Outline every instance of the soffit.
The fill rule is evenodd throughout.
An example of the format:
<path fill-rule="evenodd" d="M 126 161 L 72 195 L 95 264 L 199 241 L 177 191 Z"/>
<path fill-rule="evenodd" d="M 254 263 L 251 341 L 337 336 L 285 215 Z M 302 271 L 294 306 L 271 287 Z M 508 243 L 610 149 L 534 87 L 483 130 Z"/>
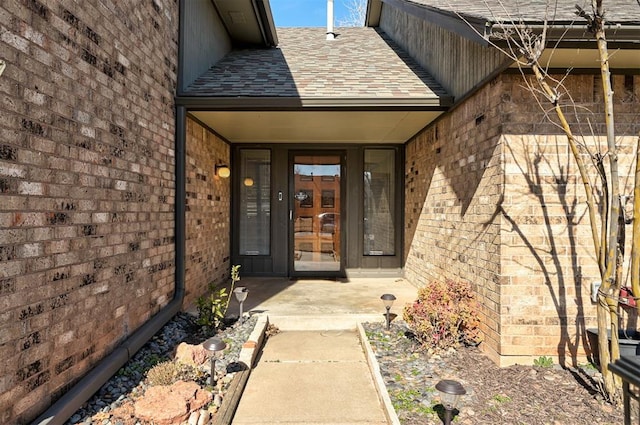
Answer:
<path fill-rule="evenodd" d="M 367 143 L 374 144 L 378 143 L 403 144 L 441 114 L 441 111 L 191 111 L 192 115 L 232 143 Z"/>
<path fill-rule="evenodd" d="M 553 49 L 549 48 L 545 50 L 540 58 L 540 63 L 547 68 L 564 69 L 592 69 L 595 71 L 599 70 L 599 54 L 597 50 L 593 49 Z M 618 49 L 609 49 L 609 64 L 611 69 L 616 69 L 620 70 L 627 69 L 637 73 L 640 69 L 640 55 L 638 50 Z M 513 64 L 511 68 L 517 68 L 517 64 Z"/>
<path fill-rule="evenodd" d="M 277 44 L 277 37 L 275 33 L 275 28 L 268 0 L 212 0 L 212 2 L 230 38 L 235 45 L 242 45 L 271 46 Z"/>

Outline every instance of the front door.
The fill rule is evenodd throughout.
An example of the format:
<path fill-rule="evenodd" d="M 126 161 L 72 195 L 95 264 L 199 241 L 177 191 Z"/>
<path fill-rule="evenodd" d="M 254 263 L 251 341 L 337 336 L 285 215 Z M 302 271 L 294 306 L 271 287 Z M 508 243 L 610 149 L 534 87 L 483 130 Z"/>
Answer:
<path fill-rule="evenodd" d="M 337 276 L 343 271 L 342 235 L 341 228 L 342 182 L 342 153 L 297 152 L 292 155 L 290 173 L 291 202 L 290 207 L 290 248 L 290 275 L 295 276 L 316 275 Z"/>

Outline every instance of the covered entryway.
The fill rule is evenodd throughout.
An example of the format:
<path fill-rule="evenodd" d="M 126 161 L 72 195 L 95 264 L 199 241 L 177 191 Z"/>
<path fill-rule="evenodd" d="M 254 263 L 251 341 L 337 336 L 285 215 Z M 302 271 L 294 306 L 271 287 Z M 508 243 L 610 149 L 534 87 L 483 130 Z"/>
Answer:
<path fill-rule="evenodd" d="M 183 52 L 177 102 L 190 117 L 220 136 L 231 146 L 231 230 L 230 263 L 242 265 L 242 275 L 306 277 L 331 277 L 386 274 L 401 276 L 403 263 L 404 195 L 404 143 L 444 112 L 453 101 L 433 78 L 383 32 L 375 28 L 338 28 L 334 40 L 328 40 L 324 28 L 274 28 L 267 3 L 244 0 L 183 3 L 181 39 L 194 49 Z"/>
<path fill-rule="evenodd" d="M 243 275 L 307 277 L 342 277 L 346 275 L 363 275 L 372 269 L 376 275 L 382 272 L 398 276 L 402 266 L 402 230 L 403 158 L 401 145 L 361 145 L 351 144 L 346 146 L 307 144 L 273 144 L 269 145 L 244 145 L 233 148 L 232 174 L 234 199 L 232 209 L 232 263 L 242 265 Z"/>

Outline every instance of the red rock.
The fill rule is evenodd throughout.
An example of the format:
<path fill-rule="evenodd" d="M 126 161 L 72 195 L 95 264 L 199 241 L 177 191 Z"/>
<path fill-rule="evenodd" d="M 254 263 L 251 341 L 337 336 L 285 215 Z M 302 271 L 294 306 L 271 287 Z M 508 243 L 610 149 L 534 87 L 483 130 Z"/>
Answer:
<path fill-rule="evenodd" d="M 180 362 L 187 364 L 198 366 L 206 363 L 209 358 L 208 352 L 200 345 L 191 345 L 183 342 L 178 345 L 176 349 L 175 359 Z"/>
<path fill-rule="evenodd" d="M 169 386 L 156 386 L 149 388 L 141 398 L 135 402 L 135 413 L 136 417 L 144 421 L 148 421 L 158 425 L 174 425 L 179 424 L 185 421 L 189 418 L 191 412 L 199 410 L 210 402 L 212 398 L 211 393 L 201 389 L 199 385 L 194 382 L 189 382 L 179 381 Z"/>
<path fill-rule="evenodd" d="M 257 344 L 255 341 L 249 340 L 250 341 L 246 341 L 243 345 L 243 348 L 256 348 Z"/>

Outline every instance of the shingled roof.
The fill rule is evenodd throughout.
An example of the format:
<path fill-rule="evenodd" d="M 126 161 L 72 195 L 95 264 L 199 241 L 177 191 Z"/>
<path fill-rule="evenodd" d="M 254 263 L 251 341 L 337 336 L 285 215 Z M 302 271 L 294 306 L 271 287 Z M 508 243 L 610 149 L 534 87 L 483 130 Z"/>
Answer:
<path fill-rule="evenodd" d="M 278 28 L 279 46 L 269 49 L 241 49 L 232 51 L 189 86 L 184 95 L 189 96 L 230 97 L 280 97 L 350 99 L 354 98 L 437 99 L 448 96 L 437 82 L 386 35 L 374 28 L 338 28 L 336 40 L 326 40 L 325 30 L 321 28 Z"/>
<path fill-rule="evenodd" d="M 575 14 L 576 4 L 588 11 L 591 9 L 591 1 L 586 0 L 460 0 L 404 0 L 408 2 L 447 11 L 453 14 L 460 14 L 464 16 L 486 20 L 487 22 L 520 21 L 531 23 L 542 22 L 546 19 L 550 22 L 572 22 L 577 20 L 582 21 Z M 636 0 L 604 0 L 605 17 L 610 23 L 629 24 L 640 24 L 640 6 Z"/>

